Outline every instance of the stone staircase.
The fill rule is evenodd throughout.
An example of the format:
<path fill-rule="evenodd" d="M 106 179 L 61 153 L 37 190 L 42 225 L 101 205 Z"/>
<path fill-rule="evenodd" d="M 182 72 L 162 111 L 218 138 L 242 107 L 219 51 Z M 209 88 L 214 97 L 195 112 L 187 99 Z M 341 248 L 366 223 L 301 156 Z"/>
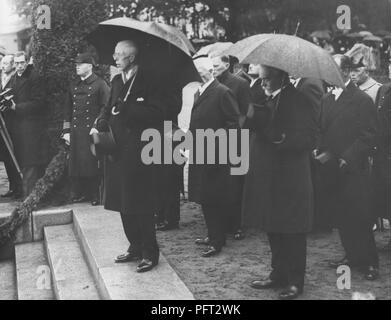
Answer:
<path fill-rule="evenodd" d="M 14 259 L 0 262 L 0 300 L 16 299 L 23 300 L 139 300 L 194 300 L 192 294 L 162 254 L 158 266 L 151 271 L 143 274 L 136 273 L 137 261 L 123 264 L 114 264 L 114 256 L 126 249 L 128 244 L 123 232 L 121 221 L 119 214 L 106 211 L 101 207 L 93 207 L 88 204 L 72 205 L 64 209 L 33 212 L 30 220 L 17 232 Z"/>

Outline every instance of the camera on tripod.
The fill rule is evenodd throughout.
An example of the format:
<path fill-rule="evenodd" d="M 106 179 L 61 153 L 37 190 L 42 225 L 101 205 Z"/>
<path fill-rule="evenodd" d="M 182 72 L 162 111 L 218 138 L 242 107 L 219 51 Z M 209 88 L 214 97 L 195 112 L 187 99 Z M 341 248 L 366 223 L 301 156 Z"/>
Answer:
<path fill-rule="evenodd" d="M 0 93 L 0 112 L 2 112 L 6 111 L 11 108 L 11 107 L 14 103 L 13 99 L 14 95 L 13 96 L 12 88 L 9 88 Z"/>

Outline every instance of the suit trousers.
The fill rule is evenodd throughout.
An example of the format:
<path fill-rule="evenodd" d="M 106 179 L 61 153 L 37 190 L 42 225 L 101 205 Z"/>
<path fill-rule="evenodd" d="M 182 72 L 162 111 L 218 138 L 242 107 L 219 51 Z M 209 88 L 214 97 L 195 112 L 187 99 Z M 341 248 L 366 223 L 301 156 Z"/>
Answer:
<path fill-rule="evenodd" d="M 272 267 L 272 272 L 270 276 L 271 279 L 278 281 L 286 285 L 292 285 L 297 286 L 299 289 L 303 289 L 306 265 L 306 255 L 307 251 L 306 238 L 306 234 L 292 234 L 268 233 L 269 244 L 272 252 L 272 259 L 271 263 Z"/>
<path fill-rule="evenodd" d="M 227 214 L 229 211 L 230 207 L 223 205 L 202 205 L 202 208 L 204 216 L 208 231 L 208 236 L 210 240 L 210 245 L 215 247 L 217 249 L 221 249 L 225 245 L 226 237 L 226 231 L 227 227 L 226 226 Z"/>
<path fill-rule="evenodd" d="M 341 221 L 338 228 L 341 242 L 346 254 L 346 258 L 348 259 L 352 266 L 361 267 L 366 267 L 370 266 L 379 267 L 379 261 L 373 230 L 373 221 L 364 222 L 362 221 L 354 221 L 347 219 L 341 219 Z"/>
<path fill-rule="evenodd" d="M 148 259 L 157 263 L 159 258 L 159 249 L 156 238 L 156 234 L 153 214 L 135 215 L 125 213 L 121 213 L 121 217 L 124 230 L 126 236 L 130 244 L 129 250 L 133 250 L 141 254 L 144 259 Z"/>
<path fill-rule="evenodd" d="M 7 153 L 4 157 L 4 164 L 7 175 L 9 182 L 9 190 L 10 190 L 22 193 L 22 181 L 18 172 L 12 160 L 11 156 Z"/>
<path fill-rule="evenodd" d="M 180 193 L 178 189 L 178 191 L 170 192 L 170 194 L 168 198 L 164 199 L 163 203 L 159 209 L 157 215 L 159 224 L 160 223 L 166 222 L 170 225 L 174 225 L 179 223 L 180 217 Z"/>
<path fill-rule="evenodd" d="M 239 200 L 234 204 L 228 208 L 228 216 L 229 214 L 227 225 L 227 232 L 230 233 L 234 233 L 241 229 L 242 227 L 242 202 L 244 183 L 244 176 L 234 176 L 230 177 L 235 180 L 234 181 L 237 185 L 237 195 L 236 195 Z"/>
<path fill-rule="evenodd" d="M 40 166 L 36 165 L 38 166 L 30 166 L 24 167 L 20 170 L 22 170 L 23 178 L 22 182 L 23 190 L 23 197 L 26 198 L 32 191 L 37 181 L 42 177 L 44 173 L 45 167 L 41 165 Z"/>

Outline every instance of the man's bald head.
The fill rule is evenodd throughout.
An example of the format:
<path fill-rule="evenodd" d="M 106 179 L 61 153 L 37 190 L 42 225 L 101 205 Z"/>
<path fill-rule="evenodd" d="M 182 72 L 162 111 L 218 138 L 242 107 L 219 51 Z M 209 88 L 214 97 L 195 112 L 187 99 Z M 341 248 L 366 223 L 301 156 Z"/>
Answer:
<path fill-rule="evenodd" d="M 5 73 L 7 74 L 10 73 L 14 71 L 14 56 L 12 55 L 5 55 L 2 60 L 1 63 L 1 70 Z"/>
<path fill-rule="evenodd" d="M 125 71 L 129 69 L 136 64 L 136 57 L 138 53 L 138 48 L 134 41 L 129 40 L 125 40 L 117 43 L 113 57 L 116 63 L 117 69 L 118 67 L 121 71 Z"/>

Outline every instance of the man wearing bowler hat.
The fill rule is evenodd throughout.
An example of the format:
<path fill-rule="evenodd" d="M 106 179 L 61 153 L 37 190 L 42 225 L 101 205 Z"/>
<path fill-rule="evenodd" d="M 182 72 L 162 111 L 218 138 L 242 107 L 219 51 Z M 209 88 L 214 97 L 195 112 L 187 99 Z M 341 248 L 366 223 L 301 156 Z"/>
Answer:
<path fill-rule="evenodd" d="M 91 201 L 94 206 L 99 204 L 99 189 L 100 177 L 98 165 L 98 159 L 91 153 L 90 149 L 91 139 L 89 134 L 94 122 L 101 110 L 108 101 L 110 91 L 109 87 L 104 80 L 100 78 L 93 72 L 94 60 L 92 56 L 88 53 L 77 54 L 75 61 L 76 72 L 78 79 L 71 84 L 65 102 L 63 132 L 63 138 L 70 147 L 69 175 L 72 181 L 72 201 L 75 203 L 87 201 Z"/>

